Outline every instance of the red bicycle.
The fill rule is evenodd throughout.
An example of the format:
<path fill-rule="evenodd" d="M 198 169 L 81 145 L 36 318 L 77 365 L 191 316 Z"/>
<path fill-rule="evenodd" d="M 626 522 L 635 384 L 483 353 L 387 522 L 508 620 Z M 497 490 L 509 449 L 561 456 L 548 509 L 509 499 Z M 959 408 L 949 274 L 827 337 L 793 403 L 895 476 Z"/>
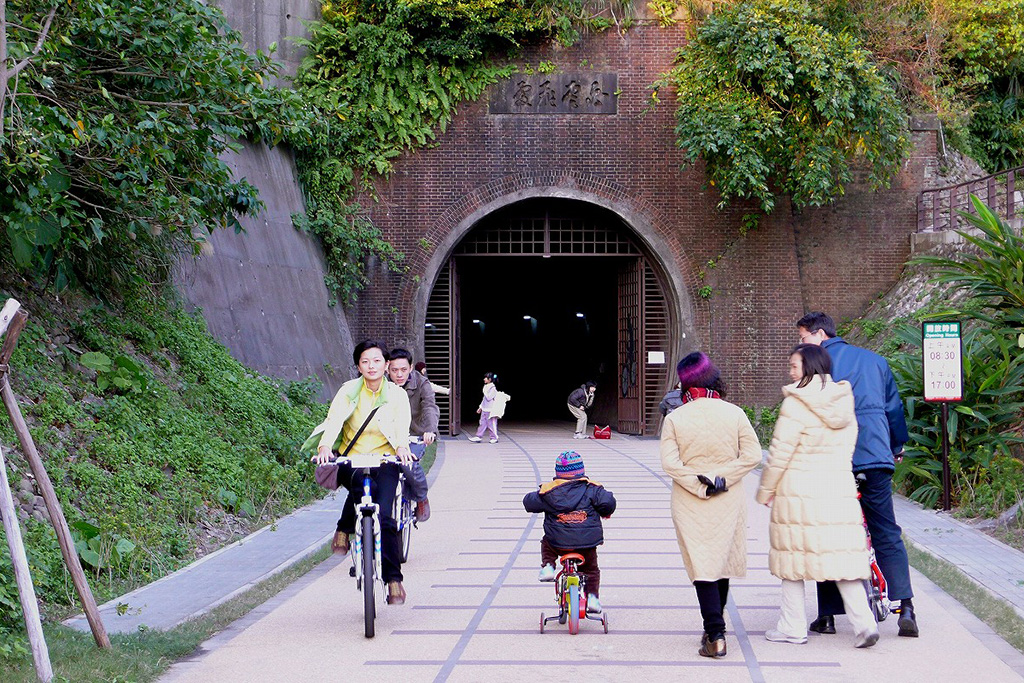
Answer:
<path fill-rule="evenodd" d="M 569 634 L 578 635 L 580 619 L 589 619 L 602 622 L 604 631 L 607 635 L 609 629 L 607 612 L 602 611 L 600 615 L 587 614 L 587 597 L 585 577 L 579 573 L 578 568 L 585 561 L 582 555 L 575 553 L 568 553 L 559 558 L 561 567 L 555 579 L 556 601 L 560 607 L 558 616 L 546 617 L 543 611 L 540 616 L 540 632 L 544 633 L 546 622 L 557 620 L 561 625 L 568 622 Z"/>
<path fill-rule="evenodd" d="M 871 576 L 867 583 L 866 588 L 869 604 L 875 619 L 879 623 L 885 620 L 892 611 L 887 593 L 887 583 L 877 563 L 875 553 L 871 541 L 871 536 L 866 519 L 862 515 L 862 520 L 866 534 Z M 858 489 L 858 501 L 861 496 L 860 488 L 866 481 L 866 477 L 863 473 L 856 475 L 856 482 Z"/>

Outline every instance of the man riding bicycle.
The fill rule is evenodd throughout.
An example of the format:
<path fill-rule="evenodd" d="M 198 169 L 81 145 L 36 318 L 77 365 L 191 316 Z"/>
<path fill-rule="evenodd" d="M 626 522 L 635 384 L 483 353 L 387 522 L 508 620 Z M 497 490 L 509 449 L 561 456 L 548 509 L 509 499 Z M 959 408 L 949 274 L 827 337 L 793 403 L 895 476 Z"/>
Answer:
<path fill-rule="evenodd" d="M 415 440 L 410 445 L 410 449 L 418 460 L 406 468 L 407 482 L 407 490 L 411 499 L 417 502 L 416 515 L 417 522 L 426 522 L 430 515 L 430 509 L 427 497 L 427 483 L 425 473 L 419 463 L 428 446 L 436 440 L 440 412 L 436 402 L 435 393 L 431 383 L 423 375 L 413 370 L 413 360 L 410 352 L 402 347 L 391 350 L 387 373 L 390 379 L 395 385 L 403 388 L 408 395 L 411 413 L 410 431 Z"/>

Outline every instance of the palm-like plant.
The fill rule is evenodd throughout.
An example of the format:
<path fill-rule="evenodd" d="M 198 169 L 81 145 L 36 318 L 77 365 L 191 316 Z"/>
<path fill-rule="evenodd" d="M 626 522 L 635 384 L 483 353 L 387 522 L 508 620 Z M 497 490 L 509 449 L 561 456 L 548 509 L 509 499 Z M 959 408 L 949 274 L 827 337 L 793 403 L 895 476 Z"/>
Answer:
<path fill-rule="evenodd" d="M 1020 430 L 1024 399 L 1024 266 L 1024 239 L 983 202 L 971 195 L 974 213 L 960 213 L 976 231 L 959 232 L 974 249 L 952 258 L 932 255 L 918 257 L 911 262 L 934 268 L 933 283 L 966 288 L 979 306 L 943 312 L 942 317 L 952 313 L 968 319 L 963 338 L 964 397 L 951 411 L 948 425 L 955 483 L 967 488 L 989 470 L 994 457 L 1011 457 L 1013 448 L 1024 443 Z M 897 468 L 896 481 L 908 490 L 912 498 L 933 506 L 940 494 L 941 440 L 938 405 L 923 402 L 920 329 L 906 324 L 896 331 L 903 346 L 890 361 L 907 404 L 911 440 L 907 446 L 907 458 Z"/>

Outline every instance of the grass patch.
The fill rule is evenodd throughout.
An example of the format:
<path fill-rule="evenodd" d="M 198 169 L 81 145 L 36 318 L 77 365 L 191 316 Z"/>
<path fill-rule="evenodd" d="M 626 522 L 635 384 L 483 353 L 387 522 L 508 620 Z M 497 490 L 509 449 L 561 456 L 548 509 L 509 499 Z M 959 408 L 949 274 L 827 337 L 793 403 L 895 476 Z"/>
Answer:
<path fill-rule="evenodd" d="M 170 292 L 143 292 L 119 302 L 102 302 L 75 292 L 58 299 L 6 278 L 0 268 L 0 296 L 15 296 L 31 314 L 11 362 L 11 383 L 53 483 L 98 603 L 158 579 L 322 496 L 298 447 L 326 412 L 315 381 L 289 382 L 261 375 L 241 365 L 208 333 L 204 320 L 185 311 Z M 8 419 L 1 419 L 0 430 L 12 486 L 16 490 L 31 571 L 45 621 L 58 622 L 78 608 L 54 533 L 35 503 L 37 492 Z M 23 622 L 5 540 L 0 530 L 0 659 L 26 654 Z"/>
<path fill-rule="evenodd" d="M 425 472 L 429 472 L 434 463 L 435 462 L 438 448 L 438 443 L 436 440 L 435 442 L 427 446 L 423 456 L 420 461 L 421 466 Z"/>
<path fill-rule="evenodd" d="M 275 595 L 329 557 L 330 549 L 326 546 L 311 556 L 202 616 L 167 631 L 148 631 L 127 635 L 111 634 L 112 649 L 106 651 L 96 648 L 92 636 L 60 625 L 48 625 L 44 627 L 54 673 L 54 681 L 70 683 L 86 683 L 141 682 L 157 680 L 175 661 L 193 653 L 200 644 Z M 26 656 L 13 660 L 0 660 L 0 679 L 8 683 L 33 683 L 36 678 L 31 658 Z"/>
<path fill-rule="evenodd" d="M 906 542 L 907 549 L 911 565 L 963 605 L 971 612 L 989 626 L 1001 637 L 1020 652 L 1024 653 L 1024 621 L 1011 606 L 993 595 L 977 584 L 951 563 L 939 559 L 920 549 L 911 542 Z"/>

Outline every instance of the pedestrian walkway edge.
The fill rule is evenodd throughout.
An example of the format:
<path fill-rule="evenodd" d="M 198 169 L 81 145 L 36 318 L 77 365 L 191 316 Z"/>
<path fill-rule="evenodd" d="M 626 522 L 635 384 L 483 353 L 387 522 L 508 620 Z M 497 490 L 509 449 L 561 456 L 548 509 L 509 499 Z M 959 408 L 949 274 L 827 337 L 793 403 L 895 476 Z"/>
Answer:
<path fill-rule="evenodd" d="M 107 601 L 98 607 L 99 611 L 115 609 L 118 604 L 129 603 L 141 592 L 163 583 L 178 579 L 199 567 L 210 560 L 252 541 L 256 537 L 272 529 L 283 520 L 304 514 L 311 507 L 321 504 L 324 499 L 319 499 L 267 524 L 259 529 L 191 563 L 152 582 L 138 587 L 130 592 Z M 274 567 L 241 586 L 220 597 L 210 604 L 182 618 L 174 626 L 202 616 L 235 598 L 248 592 L 261 584 L 314 555 L 330 541 L 333 534 L 333 529 L 301 550 L 283 558 Z M 444 444 L 439 439 L 435 459 L 427 475 L 428 487 L 433 486 L 444 463 Z M 81 627 L 85 619 L 84 614 L 78 614 L 64 620 L 61 624 L 73 628 Z"/>

